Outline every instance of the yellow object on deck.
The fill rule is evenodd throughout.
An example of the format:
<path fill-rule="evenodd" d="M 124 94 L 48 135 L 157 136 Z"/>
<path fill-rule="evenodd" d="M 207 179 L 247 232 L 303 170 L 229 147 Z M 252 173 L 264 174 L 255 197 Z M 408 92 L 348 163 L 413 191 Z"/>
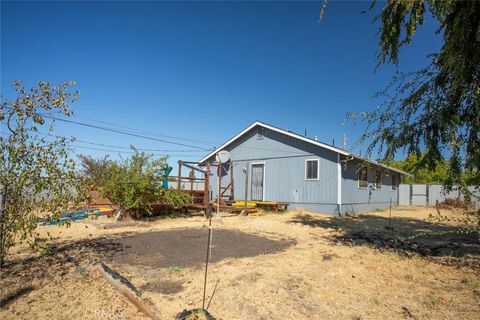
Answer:
<path fill-rule="evenodd" d="M 244 207 L 245 203 L 245 201 L 238 200 L 236 201 L 232 204 L 232 206 L 239 207 Z M 247 201 L 247 206 L 250 207 L 255 207 L 256 205 L 256 203 L 252 201 Z"/>

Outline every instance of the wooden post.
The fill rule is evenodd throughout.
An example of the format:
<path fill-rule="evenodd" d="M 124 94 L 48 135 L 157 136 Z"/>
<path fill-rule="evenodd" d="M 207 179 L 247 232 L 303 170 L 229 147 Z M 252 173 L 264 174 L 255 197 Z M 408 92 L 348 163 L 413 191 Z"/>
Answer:
<path fill-rule="evenodd" d="M 178 161 L 179 166 L 178 173 L 177 188 L 179 191 L 181 188 L 181 170 L 182 164 L 181 166 L 181 161 Z"/>
<path fill-rule="evenodd" d="M 205 193 L 204 194 L 204 198 L 203 203 L 205 207 L 207 207 L 209 203 L 209 187 L 210 169 L 210 162 L 207 162 L 207 167 L 205 175 L 204 185 L 204 189 Z"/>
<path fill-rule="evenodd" d="M 244 205 L 244 214 L 247 215 L 248 193 L 248 184 L 249 168 L 249 164 L 247 160 L 246 164 L 245 177 L 245 185 L 244 198 L 245 196 Z"/>
<path fill-rule="evenodd" d="M 230 186 L 231 191 L 230 200 L 234 200 L 234 168 L 233 161 L 230 160 L 230 173 L 231 177 Z"/>
<path fill-rule="evenodd" d="M 100 273 L 106 280 L 109 283 L 121 294 L 126 298 L 142 312 L 151 319 L 155 320 L 160 319 L 157 315 L 156 310 L 144 303 L 136 293 L 121 280 L 126 280 L 117 273 L 114 278 L 113 274 L 113 270 L 104 264 L 102 263 L 97 265 L 97 269 Z M 120 279 L 116 278 L 120 276 Z"/>
<path fill-rule="evenodd" d="M 219 211 L 221 192 L 221 188 L 222 170 L 222 163 L 223 162 L 219 161 L 217 173 L 218 178 L 218 182 L 217 199 L 217 208 L 216 212 L 217 214 L 217 218 L 219 218 Z"/>

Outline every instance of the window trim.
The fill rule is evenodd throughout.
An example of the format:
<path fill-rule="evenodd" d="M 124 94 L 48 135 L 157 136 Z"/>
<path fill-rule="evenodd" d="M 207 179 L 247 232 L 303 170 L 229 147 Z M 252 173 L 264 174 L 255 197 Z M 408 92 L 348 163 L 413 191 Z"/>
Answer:
<path fill-rule="evenodd" d="M 359 168 L 359 171 L 357 171 L 357 187 L 360 189 L 368 189 L 369 182 L 368 179 L 368 168 L 363 168 Z M 360 171 L 364 169 L 366 172 L 366 187 L 360 186 Z"/>
<path fill-rule="evenodd" d="M 319 162 L 320 162 L 319 159 L 305 159 L 305 164 L 304 169 L 305 167 L 304 177 L 305 181 L 318 181 L 319 179 L 320 174 Z M 317 177 L 315 178 L 307 178 L 307 163 L 310 161 L 316 161 L 317 163 Z"/>
<path fill-rule="evenodd" d="M 381 190 L 383 185 L 382 176 L 382 171 L 381 169 L 377 169 L 375 173 L 375 190 Z M 380 176 L 380 187 L 377 187 L 377 180 L 379 174 Z"/>

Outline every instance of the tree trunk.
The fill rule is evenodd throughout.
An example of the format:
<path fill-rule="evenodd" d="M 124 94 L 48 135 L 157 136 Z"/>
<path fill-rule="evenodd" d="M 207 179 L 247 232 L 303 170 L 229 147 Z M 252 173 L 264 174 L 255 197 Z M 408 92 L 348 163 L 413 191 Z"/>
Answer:
<path fill-rule="evenodd" d="M 4 238 L 5 240 L 5 233 L 4 235 L 5 226 L 5 222 L 6 200 L 6 191 L 7 193 L 6 187 L 2 194 L 0 194 L 0 267 L 1 269 L 4 265 L 4 260 L 6 252 L 5 243 Z"/>

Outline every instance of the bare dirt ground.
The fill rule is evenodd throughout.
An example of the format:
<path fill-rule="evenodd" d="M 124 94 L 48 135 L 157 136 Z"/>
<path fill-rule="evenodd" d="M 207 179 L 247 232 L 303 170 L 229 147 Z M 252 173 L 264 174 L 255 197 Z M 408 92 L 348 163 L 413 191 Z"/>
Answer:
<path fill-rule="evenodd" d="M 300 211 L 243 217 L 230 216 L 212 220 L 213 232 L 212 256 L 207 284 L 208 311 L 218 319 L 480 319 L 480 248 L 474 238 L 454 233 L 455 225 L 430 223 L 425 220 L 434 209 L 399 207 L 392 211 L 392 230 L 388 229 L 388 211 L 348 218 L 337 218 Z M 14 249 L 6 268 L 0 271 L 0 319 L 141 319 L 145 318 L 106 282 L 94 267 L 99 261 L 105 261 L 140 290 L 145 301 L 156 309 L 162 319 L 171 319 L 184 309 L 201 308 L 208 223 L 202 216 L 172 219 L 164 219 L 132 225 L 115 226 L 108 222 L 73 223 L 70 228 L 50 227 L 39 228 L 42 235 L 49 231 L 54 238 L 51 253 L 41 254 L 21 246 Z M 443 212 L 455 216 L 459 212 Z"/>

